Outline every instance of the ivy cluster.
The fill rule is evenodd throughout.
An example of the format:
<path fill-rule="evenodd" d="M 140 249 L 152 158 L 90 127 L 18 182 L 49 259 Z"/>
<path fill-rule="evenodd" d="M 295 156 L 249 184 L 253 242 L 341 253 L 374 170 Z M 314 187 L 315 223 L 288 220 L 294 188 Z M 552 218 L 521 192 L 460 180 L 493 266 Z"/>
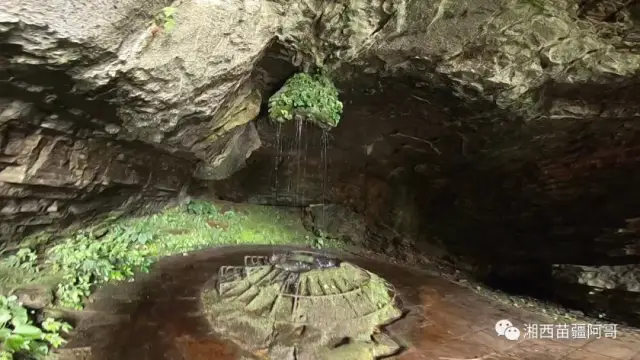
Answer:
<path fill-rule="evenodd" d="M 316 74 L 298 73 L 290 78 L 281 89 L 272 96 L 269 100 L 269 116 L 273 121 L 284 122 L 292 120 L 297 116 L 300 116 L 306 120 L 313 122 L 324 128 L 328 128 L 337 126 L 342 114 L 343 106 L 342 102 L 338 99 L 338 90 L 330 79 L 322 74 Z"/>

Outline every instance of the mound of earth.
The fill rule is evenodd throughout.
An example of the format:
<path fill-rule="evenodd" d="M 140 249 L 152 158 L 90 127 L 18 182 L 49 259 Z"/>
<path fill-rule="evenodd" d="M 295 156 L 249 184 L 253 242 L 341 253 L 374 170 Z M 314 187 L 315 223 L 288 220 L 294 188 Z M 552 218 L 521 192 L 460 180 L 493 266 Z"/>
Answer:
<path fill-rule="evenodd" d="M 379 331 L 379 327 L 400 317 L 402 312 L 396 305 L 394 289 L 385 280 L 368 271 L 349 263 L 307 252 L 294 252 L 266 257 L 245 257 L 245 266 L 230 266 L 220 268 L 218 278 L 203 292 L 202 299 L 206 315 L 215 331 L 253 353 L 269 359 L 369 359 L 394 354 L 401 347 L 390 338 Z"/>

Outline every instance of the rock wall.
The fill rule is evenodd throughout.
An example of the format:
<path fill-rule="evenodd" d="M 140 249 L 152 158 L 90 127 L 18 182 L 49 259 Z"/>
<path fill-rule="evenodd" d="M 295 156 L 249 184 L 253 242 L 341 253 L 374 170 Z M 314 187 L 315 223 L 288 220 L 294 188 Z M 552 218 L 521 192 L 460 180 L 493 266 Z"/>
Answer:
<path fill-rule="evenodd" d="M 483 113 L 495 111 L 495 106 L 531 118 L 550 116 L 584 116 L 585 108 L 606 113 L 622 107 L 597 104 L 590 100 L 580 106 L 555 100 L 557 92 L 565 94 L 588 85 L 615 83 L 616 87 L 633 86 L 629 79 L 639 70 L 640 59 L 634 49 L 638 19 L 636 8 L 628 4 L 611 10 L 594 2 L 580 4 L 565 0 L 544 2 L 507 0 L 459 1 L 378 0 L 374 1 L 200 1 L 152 2 L 62 1 L 8 0 L 0 9 L 0 79 L 3 93 L 10 98 L 34 104 L 59 120 L 57 127 L 84 126 L 108 133 L 115 143 L 139 144 L 197 162 L 195 177 L 202 179 L 224 179 L 245 165 L 245 161 L 262 143 L 252 123 L 272 86 L 284 80 L 284 75 L 260 66 L 266 55 L 276 55 L 293 66 L 294 70 L 313 68 L 322 65 L 333 72 L 343 89 L 356 86 L 352 79 L 362 72 L 395 76 L 406 75 L 428 87 L 446 89 L 462 100 L 455 106 L 472 107 Z M 175 28 L 170 31 L 151 21 L 165 5 L 175 8 Z"/>
<path fill-rule="evenodd" d="M 149 22 L 168 2 L 78 2 L 56 1 L 46 2 L 9 0 L 0 7 L 0 95 L 2 99 L 0 123 L 2 227 L 0 243 L 17 240 L 23 235 L 46 225 L 64 225 L 83 215 L 131 205 L 136 197 L 146 201 L 172 198 L 194 175 L 213 179 L 224 177 L 243 166 L 247 156 L 261 144 L 250 121 L 259 113 L 262 92 L 253 89 L 254 64 L 273 38 L 275 25 L 262 10 L 237 1 L 226 5 L 215 2 L 187 2 L 173 5 L 179 7 L 176 29 L 171 32 L 159 31 Z"/>
<path fill-rule="evenodd" d="M 460 98 L 468 100 L 485 99 L 528 118 L 534 118 L 544 115 L 548 100 L 552 102 L 555 94 L 548 91 L 548 84 L 569 84 L 580 85 L 617 83 L 620 87 L 626 81 L 632 81 L 640 68 L 640 55 L 637 50 L 640 19 L 636 5 L 632 3 L 599 0 L 578 2 L 569 0 L 535 1 L 509 0 L 455 1 L 444 0 L 440 1 L 406 1 L 405 17 L 400 28 L 388 25 L 377 34 L 378 42 L 352 62 L 364 68 L 382 68 L 388 73 L 409 73 L 432 84 L 441 83 L 453 89 Z M 564 109 L 569 114 L 572 107 Z"/>
<path fill-rule="evenodd" d="M 6 247 L 12 247 L 11 241 L 17 241 L 24 235 L 47 228 L 58 228 L 106 211 L 138 205 L 148 202 L 164 202 L 176 197 L 189 183 L 195 162 L 180 158 L 165 152 L 134 143 L 115 140 L 107 131 L 85 126 L 71 119 L 44 111 L 35 104 L 16 99 L 0 98 L 0 198 L 0 242 Z"/>
<path fill-rule="evenodd" d="M 470 183 L 466 177 L 455 180 L 458 223 L 457 231 L 473 235 L 473 240 L 461 238 L 448 244 L 478 263 L 478 271 L 482 278 L 494 285 L 520 292 L 540 295 L 582 309 L 595 316 L 601 316 L 627 323 L 640 324 L 640 298 L 637 288 L 640 265 L 640 232 L 635 225 L 640 198 L 635 190 L 640 174 L 640 136 L 637 119 L 631 117 L 608 118 L 561 119 L 552 121 L 541 128 L 533 124 L 529 141 L 514 144 L 473 165 L 482 171 L 470 174 L 481 181 Z M 550 133 L 548 125 L 553 125 L 554 131 Z"/>
<path fill-rule="evenodd" d="M 265 145 L 249 159 L 249 166 L 226 181 L 215 183 L 214 188 L 219 195 L 231 200 L 305 207 L 322 203 L 343 205 L 357 213 L 345 219 L 346 210 L 334 206 L 310 208 L 315 222 L 329 223 L 325 233 L 336 234 L 403 259 L 412 260 L 419 254 L 449 262 L 491 284 L 516 291 L 527 289 L 574 306 L 632 322 L 638 321 L 637 272 L 640 262 L 640 234 L 635 224 L 640 200 L 635 189 L 640 178 L 640 135 L 637 118 L 631 116 L 614 99 L 625 99 L 626 89 L 621 89 L 598 98 L 611 109 L 598 116 L 548 116 L 535 121 L 523 121 L 503 113 L 486 114 L 481 103 L 474 108 L 461 105 L 458 99 L 445 92 L 399 80 L 367 79 L 368 85 L 343 93 L 346 105 L 343 121 L 327 135 L 328 148 L 324 154 L 322 131 L 303 125 L 297 129 L 294 123 L 279 129 L 265 121 L 258 121 L 258 131 Z M 586 101 L 586 97 L 564 98 L 557 96 L 554 101 L 567 104 Z"/>
<path fill-rule="evenodd" d="M 10 1 L 0 11 L 0 31 L 3 41 L 2 65 L 3 77 L 7 83 L 18 87 L 41 86 L 49 80 L 41 91 L 58 98 L 54 105 L 59 108 L 78 108 L 80 116 L 90 116 L 100 123 L 118 125 L 117 137 L 133 141 L 140 141 L 167 151 L 187 153 L 206 163 L 213 164 L 222 151 L 215 140 L 232 128 L 246 125 L 257 113 L 261 99 L 254 91 L 250 80 L 254 64 L 273 37 L 269 16 L 261 16 L 260 9 L 247 8 L 236 2 L 227 7 L 211 2 L 185 2 L 179 6 L 178 25 L 172 32 L 160 31 L 149 23 L 166 2 L 139 3 L 131 1 L 117 4 L 80 2 L 70 5 L 63 1 L 48 2 L 45 8 L 38 2 Z M 100 101 L 103 105 L 101 113 L 89 108 L 81 109 L 77 104 L 89 99 Z"/>

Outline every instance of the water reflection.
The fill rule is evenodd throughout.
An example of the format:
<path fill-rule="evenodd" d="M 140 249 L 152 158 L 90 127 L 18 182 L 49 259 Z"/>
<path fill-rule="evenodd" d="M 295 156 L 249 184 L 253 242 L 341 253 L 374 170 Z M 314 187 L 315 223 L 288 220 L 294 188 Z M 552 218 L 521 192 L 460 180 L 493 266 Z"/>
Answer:
<path fill-rule="evenodd" d="M 96 294 L 96 300 L 89 308 L 103 315 L 95 316 L 80 324 L 75 337 L 70 343 L 70 347 L 92 346 L 93 360 L 136 360 L 265 359 L 259 352 L 255 354 L 246 353 L 218 334 L 212 333 L 209 324 L 201 315 L 200 290 L 208 281 L 214 281 L 219 267 L 223 265 L 243 265 L 244 255 L 267 256 L 276 252 L 300 249 L 291 247 L 250 246 L 234 246 L 214 249 L 166 259 L 157 264 L 152 273 L 126 286 L 105 287 Z M 528 349 L 518 341 L 510 341 L 496 335 L 493 328 L 497 320 L 510 319 L 516 327 L 532 321 L 542 322 L 551 320 L 536 317 L 517 308 L 510 308 L 492 303 L 472 291 L 425 272 L 378 261 L 339 254 L 341 258 L 373 272 L 386 279 L 395 286 L 406 316 L 382 329 L 405 349 L 393 358 L 406 360 L 415 359 L 527 359 Z M 575 351 L 577 345 L 555 343 L 555 347 L 543 346 L 530 350 L 537 356 L 557 356 Z"/>

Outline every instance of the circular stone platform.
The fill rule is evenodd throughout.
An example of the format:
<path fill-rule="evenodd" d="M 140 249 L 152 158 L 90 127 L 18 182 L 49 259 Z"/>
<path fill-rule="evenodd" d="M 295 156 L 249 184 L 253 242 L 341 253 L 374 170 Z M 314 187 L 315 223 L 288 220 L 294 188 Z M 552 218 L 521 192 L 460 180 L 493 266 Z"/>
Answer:
<path fill-rule="evenodd" d="M 402 313 L 396 306 L 394 289 L 388 282 L 372 273 L 348 262 L 343 262 L 316 253 L 296 251 L 265 257 L 245 257 L 245 266 L 229 266 L 221 267 L 216 281 L 207 286 L 202 295 L 204 311 L 214 331 L 260 357 L 270 359 L 371 359 L 392 354 L 401 347 L 389 337 L 378 331 L 379 327 L 400 317 Z"/>

